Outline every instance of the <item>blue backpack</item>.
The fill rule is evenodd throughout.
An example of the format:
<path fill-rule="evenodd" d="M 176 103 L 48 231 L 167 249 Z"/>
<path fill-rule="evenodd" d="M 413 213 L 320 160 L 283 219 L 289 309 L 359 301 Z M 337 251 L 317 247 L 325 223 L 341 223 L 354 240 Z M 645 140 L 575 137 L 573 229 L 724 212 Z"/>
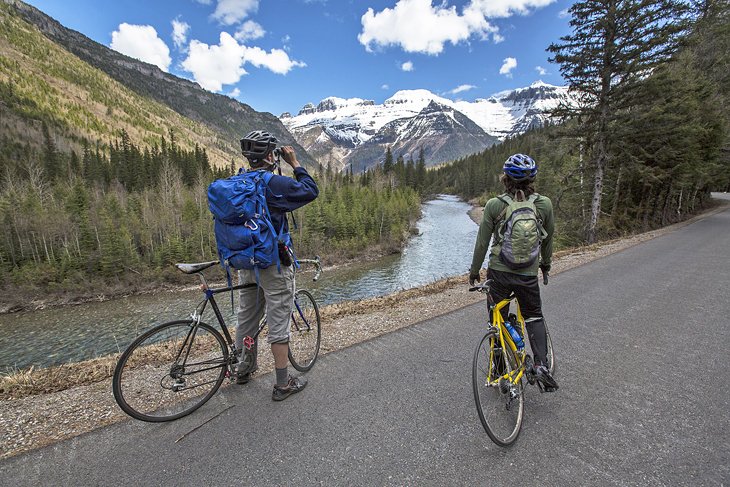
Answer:
<path fill-rule="evenodd" d="M 231 177 L 214 181 L 208 188 L 208 201 L 210 210 L 214 217 L 214 229 L 219 257 L 224 268 L 255 270 L 266 268 L 274 264 L 280 266 L 278 246 L 280 241 L 288 248 L 292 247 L 289 232 L 283 232 L 284 221 L 277 232 L 272 223 L 266 199 L 268 184 L 273 175 L 270 171 L 259 170 L 240 173 Z"/>

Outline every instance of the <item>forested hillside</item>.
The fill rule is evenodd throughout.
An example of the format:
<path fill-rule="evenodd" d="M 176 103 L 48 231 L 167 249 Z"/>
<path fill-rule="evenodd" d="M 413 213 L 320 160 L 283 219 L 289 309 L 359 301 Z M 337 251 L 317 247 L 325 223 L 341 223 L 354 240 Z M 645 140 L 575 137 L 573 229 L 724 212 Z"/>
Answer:
<path fill-rule="evenodd" d="M 284 143 L 291 138 L 276 117 L 258 112 L 224 96 L 207 93 L 189 82 L 166 75 L 155 85 L 156 68 L 131 60 L 69 30 L 21 1 L 0 2 L 0 221 L 6 230 L 0 240 L 0 285 L 13 300 L 56 292 L 83 295 L 133 290 L 179 279 L 170 263 L 217 258 L 211 220 L 206 198 L 207 186 L 213 179 L 233 174 L 244 162 L 236 143 L 245 127 L 269 122 L 280 127 Z M 297 157 L 309 167 L 321 185 L 321 197 L 297 213 L 296 248 L 301 255 L 321 255 L 326 262 L 341 260 L 366 251 L 369 255 L 397 251 L 408 236 L 408 229 L 420 213 L 420 197 L 414 189 L 393 186 L 384 176 L 372 175 L 364 185 L 351 176 L 317 172 L 318 165 L 301 149 Z M 36 25 L 116 76 L 117 81 L 40 34 Z M 178 88 L 174 110 L 152 98 L 166 102 Z M 187 97 L 196 99 L 202 107 L 179 101 Z M 177 112 L 194 111 L 197 122 Z M 17 15 L 16 8 L 35 24 L 31 25 Z"/>
<path fill-rule="evenodd" d="M 180 275 L 170 265 L 175 262 L 217 259 L 211 215 L 207 203 L 207 186 L 214 178 L 229 176 L 236 168 L 212 169 L 205 149 L 197 147 L 190 151 L 180 148 L 173 132 L 150 147 L 138 147 L 124 133 L 109 145 L 109 156 L 95 147 L 85 147 L 82 154 L 58 152 L 50 138 L 46 138 L 43 150 L 37 150 L 24 144 L 6 142 L 0 155 L 0 170 L 4 176 L 0 199 L 0 221 L 6 230 L 0 241 L 0 283 L 9 299 L 55 292 L 69 292 L 75 295 L 136 289 L 165 282 L 176 282 Z M 375 171 L 366 179 L 355 179 L 351 175 L 315 174 L 320 186 L 320 198 L 295 213 L 298 228 L 293 230 L 297 252 L 303 256 L 321 255 L 326 263 L 352 257 L 397 251 L 408 236 L 408 229 L 420 214 L 420 198 L 415 190 L 406 186 L 394 187 L 387 176 Z"/>
<path fill-rule="evenodd" d="M 197 144 L 207 147 L 210 158 L 219 165 L 227 163 L 235 154 L 230 148 L 223 150 L 216 142 L 218 135 L 203 125 L 186 118 L 167 107 L 150 99 L 139 96 L 94 67 L 82 61 L 46 38 L 32 26 L 13 14 L 9 6 L 0 1 L 0 142 L 4 148 L 11 142 L 26 143 L 36 148 L 42 147 L 46 136 L 52 138 L 59 151 L 67 153 L 74 149 L 78 154 L 84 143 L 101 145 L 101 150 L 106 150 L 105 145 L 123 129 L 135 144 L 151 145 L 171 129 L 176 132 L 179 144 L 189 150 Z"/>
<path fill-rule="evenodd" d="M 690 12 L 683 3 L 657 2 L 644 4 L 590 0 L 576 3 L 571 9 L 574 33 L 549 48 L 582 104 L 577 107 L 562 107 L 557 111 L 565 123 L 529 133 L 435 171 L 429 184 L 432 191 L 452 191 L 467 198 L 490 196 L 503 190 L 498 180 L 502 162 L 515 151 L 529 154 L 540 163 L 536 189 L 552 198 L 556 207 L 559 239 L 563 244 L 575 245 L 649 229 L 682 220 L 707 204 L 710 191 L 730 191 L 730 11 L 727 0 L 709 0 Z"/>

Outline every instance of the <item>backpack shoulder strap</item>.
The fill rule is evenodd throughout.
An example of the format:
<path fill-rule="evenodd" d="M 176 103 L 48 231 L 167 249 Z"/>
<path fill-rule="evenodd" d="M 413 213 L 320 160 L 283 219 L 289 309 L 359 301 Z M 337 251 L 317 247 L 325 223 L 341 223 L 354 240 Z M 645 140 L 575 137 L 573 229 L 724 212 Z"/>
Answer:
<path fill-rule="evenodd" d="M 269 182 L 273 176 L 273 173 L 265 170 L 261 172 L 263 173 L 261 176 L 264 181 L 268 187 Z"/>
<path fill-rule="evenodd" d="M 540 240 L 546 239 L 548 235 L 546 231 L 543 226 L 543 222 L 539 212 L 535 206 L 535 212 L 537 220 L 538 230 L 540 234 Z M 535 205 L 536 200 L 541 196 L 538 193 L 534 193 L 529 197 L 528 201 Z"/>
<path fill-rule="evenodd" d="M 510 204 L 512 204 L 514 200 L 510 196 L 509 194 L 505 193 L 496 197 L 505 204 L 504 208 L 502 210 L 496 220 L 495 223 L 496 226 L 499 226 L 504 219 L 506 215 L 507 210 Z"/>
<path fill-rule="evenodd" d="M 502 195 L 497 196 L 497 200 L 498 199 L 507 205 L 511 204 L 514 201 L 512 197 L 507 193 L 503 193 Z"/>

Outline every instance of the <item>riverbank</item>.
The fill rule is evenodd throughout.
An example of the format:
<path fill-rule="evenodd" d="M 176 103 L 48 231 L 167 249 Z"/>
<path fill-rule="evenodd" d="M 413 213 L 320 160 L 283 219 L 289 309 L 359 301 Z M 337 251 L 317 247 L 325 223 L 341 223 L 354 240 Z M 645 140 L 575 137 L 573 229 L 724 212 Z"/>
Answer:
<path fill-rule="evenodd" d="M 160 276 L 154 277 L 142 276 L 138 271 L 136 276 L 130 276 L 130 279 L 113 282 L 100 282 L 95 285 L 87 283 L 86 290 L 45 291 L 34 292 L 15 289 L 6 289 L 0 293 L 0 314 L 5 314 L 28 311 L 36 311 L 52 308 L 57 308 L 95 302 L 102 302 L 134 296 L 149 295 L 168 292 L 173 293 L 193 290 L 198 288 L 197 278 L 184 275 L 171 266 L 163 275 L 164 282 L 160 282 Z M 355 255 L 339 254 L 322 257 L 323 268 L 325 272 L 352 264 L 371 261 L 401 252 L 408 238 L 404 235 L 403 242 L 399 248 L 389 245 L 377 245 Z M 211 282 L 212 286 L 226 286 L 223 271 Z M 407 234 L 411 237 L 414 233 L 415 223 L 411 221 Z"/>
<path fill-rule="evenodd" d="M 114 355 L 77 364 L 33 371 L 22 376 L 0 378 L 0 457 L 6 457 L 44 446 L 110 424 L 127 419 L 115 403 L 111 393 L 110 376 L 117 357 Z M 322 354 L 326 354 L 455 310 L 482 300 L 483 296 L 465 292 L 466 275 L 442 280 L 433 284 L 383 297 L 327 306 L 322 309 L 323 329 Z M 681 223 L 628 238 L 558 253 L 554 260 L 552 273 L 554 277 L 567 270 L 622 250 L 672 231 L 711 214 L 724 210 L 721 206 Z M 254 380 L 264 380 L 261 376 L 272 370 L 273 361 L 268 349 L 260 352 L 260 368 Z M 62 390 L 43 393 L 44 384 L 63 381 Z"/>

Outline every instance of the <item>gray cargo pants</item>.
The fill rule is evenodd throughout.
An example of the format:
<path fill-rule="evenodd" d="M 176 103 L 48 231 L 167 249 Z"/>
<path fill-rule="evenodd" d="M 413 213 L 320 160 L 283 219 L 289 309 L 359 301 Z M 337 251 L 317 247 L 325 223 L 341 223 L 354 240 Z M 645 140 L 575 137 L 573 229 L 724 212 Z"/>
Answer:
<path fill-rule="evenodd" d="M 236 348 L 241 351 L 243 339 L 247 336 L 253 336 L 264 313 L 267 315 L 268 336 L 267 343 L 288 343 L 290 334 L 290 322 L 294 293 L 294 271 L 292 266 L 282 267 L 280 273 L 275 264 L 267 268 L 259 270 L 258 281 L 258 287 L 245 288 L 239 291 L 240 302 L 239 306 L 235 342 Z M 253 283 L 257 281 L 255 271 L 241 270 L 239 274 L 239 284 Z"/>

